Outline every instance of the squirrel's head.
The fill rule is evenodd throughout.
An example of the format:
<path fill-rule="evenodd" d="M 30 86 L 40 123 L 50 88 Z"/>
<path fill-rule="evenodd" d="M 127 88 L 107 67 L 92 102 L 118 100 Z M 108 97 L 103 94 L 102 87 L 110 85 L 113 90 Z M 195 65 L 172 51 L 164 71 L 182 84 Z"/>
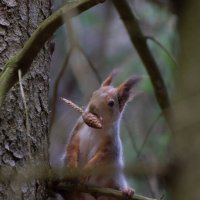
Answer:
<path fill-rule="evenodd" d="M 112 84 L 112 80 L 115 73 L 111 73 L 103 82 L 101 86 L 98 90 L 94 91 L 88 105 L 88 111 L 92 113 L 103 120 L 102 121 L 103 126 L 110 125 L 113 123 L 117 122 L 121 115 L 127 102 L 131 100 L 133 96 L 133 90 L 132 90 L 137 83 L 141 80 L 141 76 L 133 76 L 121 84 L 117 87 L 116 88 L 111 85 Z"/>

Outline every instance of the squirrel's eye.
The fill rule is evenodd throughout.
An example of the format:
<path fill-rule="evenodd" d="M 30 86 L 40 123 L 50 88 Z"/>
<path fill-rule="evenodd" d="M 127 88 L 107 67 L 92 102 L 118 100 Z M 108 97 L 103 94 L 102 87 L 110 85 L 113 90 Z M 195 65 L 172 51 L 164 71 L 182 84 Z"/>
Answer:
<path fill-rule="evenodd" d="M 114 105 L 114 100 L 110 100 L 109 99 L 108 104 L 109 107 L 113 107 Z"/>

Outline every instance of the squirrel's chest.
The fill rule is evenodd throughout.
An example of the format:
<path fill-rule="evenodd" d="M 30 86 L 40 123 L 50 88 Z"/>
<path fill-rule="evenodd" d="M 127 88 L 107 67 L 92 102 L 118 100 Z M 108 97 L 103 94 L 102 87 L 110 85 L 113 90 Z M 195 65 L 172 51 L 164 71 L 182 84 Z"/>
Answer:
<path fill-rule="evenodd" d="M 118 148 L 116 147 L 120 146 L 115 142 L 115 138 L 112 138 L 117 134 L 114 134 L 114 129 L 106 129 L 106 131 L 103 129 L 92 129 L 87 126 L 84 126 L 81 130 L 80 134 L 79 151 L 79 166 L 83 166 L 95 155 L 97 151 L 101 151 L 101 150 L 106 148 L 108 154 L 114 152 L 118 151 Z"/>
<path fill-rule="evenodd" d="M 92 158 L 93 154 L 94 156 L 95 154 L 99 148 L 100 145 L 102 141 L 102 136 L 100 131 L 95 131 L 97 130 L 89 128 L 86 126 L 84 126 L 80 133 L 79 156 L 79 165 L 81 166 L 85 164 L 88 160 Z"/>

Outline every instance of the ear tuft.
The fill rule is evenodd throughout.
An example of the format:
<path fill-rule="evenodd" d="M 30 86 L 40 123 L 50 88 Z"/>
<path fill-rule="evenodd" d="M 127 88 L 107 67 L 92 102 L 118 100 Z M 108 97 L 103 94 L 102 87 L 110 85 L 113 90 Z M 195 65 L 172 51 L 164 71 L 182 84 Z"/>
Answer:
<path fill-rule="evenodd" d="M 135 75 L 131 77 L 126 81 L 125 81 L 124 85 L 126 89 L 126 90 L 130 90 L 131 89 L 139 83 L 143 78 L 142 76 L 135 76 Z"/>
<path fill-rule="evenodd" d="M 109 76 L 105 79 L 101 85 L 101 87 L 107 86 L 111 85 L 113 79 L 116 75 L 118 72 L 118 70 L 114 69 Z"/>
<path fill-rule="evenodd" d="M 124 106 L 129 99 L 131 95 L 131 89 L 139 83 L 143 78 L 142 76 L 133 76 L 131 77 L 126 81 L 120 85 L 117 89 L 118 93 L 118 98 L 120 110 L 122 110 Z"/>

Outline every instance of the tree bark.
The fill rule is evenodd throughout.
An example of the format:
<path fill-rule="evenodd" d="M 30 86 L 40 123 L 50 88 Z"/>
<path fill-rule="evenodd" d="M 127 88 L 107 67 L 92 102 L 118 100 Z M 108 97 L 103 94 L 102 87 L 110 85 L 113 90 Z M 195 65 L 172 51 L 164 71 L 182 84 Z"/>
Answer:
<path fill-rule="evenodd" d="M 7 96 L 6 100 L 0 111 L 0 187 L 0 199 L 46 199 L 46 187 L 44 182 L 39 180 L 30 180 L 26 182 L 16 182 L 18 169 L 22 167 L 43 162 L 48 162 L 48 112 L 48 91 L 49 67 L 51 56 L 50 48 L 48 42 L 41 50 L 37 57 L 34 61 L 31 69 L 26 75 L 22 81 L 22 85 L 24 89 L 27 106 L 28 116 L 28 129 L 26 122 L 26 116 L 22 96 L 20 91 L 19 84 L 17 84 L 12 88 Z M 0 5 L 0 71 L 7 60 L 23 47 L 23 45 L 33 31 L 37 28 L 38 24 L 50 15 L 51 9 L 51 0 L 46 1 L 44 0 L 23 0 L 19 1 L 13 0 L 1 0 Z M 8 176 L 13 178 L 5 181 L 3 177 L 8 177 Z M 10 169 L 14 170 L 15 173 L 10 174 Z M 26 132 L 30 128 L 29 136 Z M 27 174 L 25 170 L 24 175 Z"/>

